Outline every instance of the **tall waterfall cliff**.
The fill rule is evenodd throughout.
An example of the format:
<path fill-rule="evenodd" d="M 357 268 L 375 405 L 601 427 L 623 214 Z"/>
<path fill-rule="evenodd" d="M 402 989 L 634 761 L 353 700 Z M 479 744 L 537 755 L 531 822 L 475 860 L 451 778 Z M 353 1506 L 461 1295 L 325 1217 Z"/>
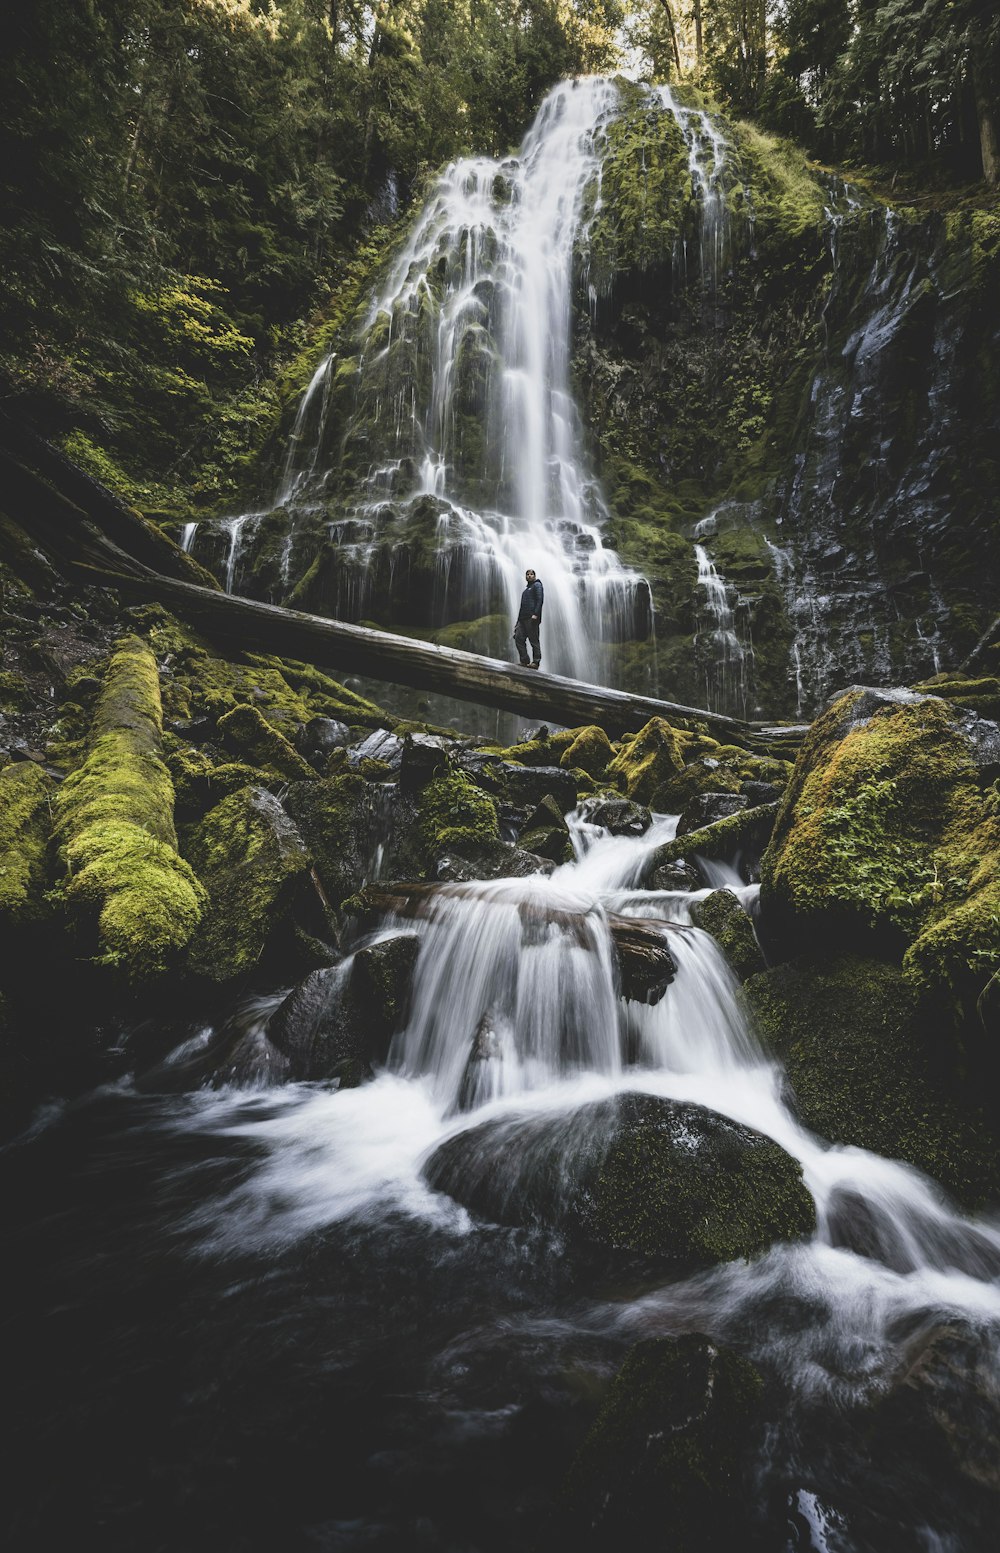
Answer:
<path fill-rule="evenodd" d="M 436 178 L 414 222 L 290 414 L 265 499 L 255 511 L 191 526 L 184 540 L 233 590 L 503 654 L 525 566 L 535 566 L 546 585 L 546 662 L 552 669 L 744 714 L 809 715 L 838 687 L 856 680 L 919 679 L 956 666 L 991 619 L 999 559 L 989 517 L 1000 393 L 995 364 L 1000 330 L 996 221 L 980 212 L 933 214 L 890 208 L 838 178 L 810 169 L 794 149 L 718 117 L 694 92 L 596 78 L 560 84 L 544 102 L 516 157 L 460 159 Z"/>

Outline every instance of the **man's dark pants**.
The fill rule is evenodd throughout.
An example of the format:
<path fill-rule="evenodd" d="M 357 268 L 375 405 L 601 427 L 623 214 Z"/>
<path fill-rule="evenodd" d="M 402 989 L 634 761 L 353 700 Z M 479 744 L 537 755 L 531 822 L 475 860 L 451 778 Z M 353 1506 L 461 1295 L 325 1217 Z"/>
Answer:
<path fill-rule="evenodd" d="M 526 649 L 526 640 L 531 646 L 535 663 L 541 660 L 539 635 L 540 627 L 540 621 L 529 619 L 518 619 L 514 632 L 514 639 L 522 665 L 527 665 L 529 661 Z"/>

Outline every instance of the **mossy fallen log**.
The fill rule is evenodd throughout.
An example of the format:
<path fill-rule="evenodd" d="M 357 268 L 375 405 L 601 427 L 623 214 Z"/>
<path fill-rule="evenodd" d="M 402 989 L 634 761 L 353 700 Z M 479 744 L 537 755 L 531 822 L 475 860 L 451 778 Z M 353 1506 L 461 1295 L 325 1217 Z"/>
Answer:
<path fill-rule="evenodd" d="M 149 645 L 134 636 L 122 641 L 110 661 L 96 706 L 84 759 L 60 787 L 55 802 L 55 830 L 66 872 L 62 887 L 64 899 L 89 938 L 95 922 L 98 959 L 120 969 L 130 981 L 147 981 L 173 966 L 199 924 L 206 894 L 189 865 L 177 853 L 173 816 L 174 792 L 170 774 L 162 758 L 162 717 L 157 664 Z"/>

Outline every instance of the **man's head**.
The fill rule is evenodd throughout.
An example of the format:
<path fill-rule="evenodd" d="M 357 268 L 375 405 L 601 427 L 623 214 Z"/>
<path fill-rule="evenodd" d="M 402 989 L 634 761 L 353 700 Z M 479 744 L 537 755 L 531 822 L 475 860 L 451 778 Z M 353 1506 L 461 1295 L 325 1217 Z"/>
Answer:
<path fill-rule="evenodd" d="M 536 574 L 534 570 L 529 568 L 525 573 L 526 581 L 529 585 L 536 580 Z"/>

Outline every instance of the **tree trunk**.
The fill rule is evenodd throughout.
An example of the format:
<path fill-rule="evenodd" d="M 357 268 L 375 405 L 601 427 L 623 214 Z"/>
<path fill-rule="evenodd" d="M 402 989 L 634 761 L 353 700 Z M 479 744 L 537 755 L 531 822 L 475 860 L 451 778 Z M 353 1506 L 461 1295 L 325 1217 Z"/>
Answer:
<path fill-rule="evenodd" d="M 1000 181 L 1000 141 L 998 137 L 994 105 L 979 66 L 973 65 L 973 84 L 980 139 L 984 181 L 991 187 L 996 187 Z"/>
<path fill-rule="evenodd" d="M 697 67 L 700 73 L 703 66 L 704 60 L 703 33 L 702 0 L 693 0 L 693 11 L 695 30 L 696 57 Z"/>
<path fill-rule="evenodd" d="M 679 80 L 681 74 L 681 61 L 677 34 L 671 5 L 668 0 L 660 0 L 667 19 L 676 71 Z"/>

